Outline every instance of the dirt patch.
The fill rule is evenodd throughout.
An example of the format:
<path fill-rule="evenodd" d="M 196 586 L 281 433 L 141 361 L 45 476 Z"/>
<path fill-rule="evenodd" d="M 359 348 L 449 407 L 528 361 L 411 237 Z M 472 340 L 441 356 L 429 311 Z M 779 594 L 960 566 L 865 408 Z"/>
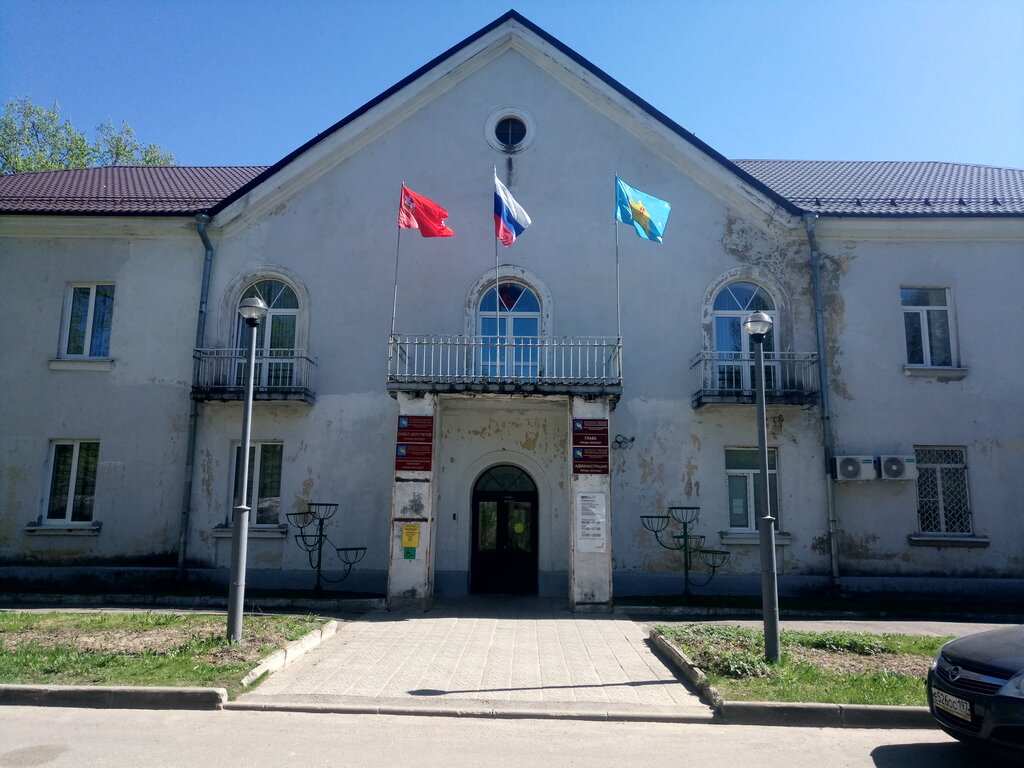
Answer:
<path fill-rule="evenodd" d="M 884 652 L 870 655 L 865 655 L 808 648 L 800 646 L 787 647 L 786 652 L 794 662 L 810 664 L 820 669 L 849 675 L 883 671 L 925 679 L 930 665 L 929 659 L 909 654 L 896 654 Z"/>

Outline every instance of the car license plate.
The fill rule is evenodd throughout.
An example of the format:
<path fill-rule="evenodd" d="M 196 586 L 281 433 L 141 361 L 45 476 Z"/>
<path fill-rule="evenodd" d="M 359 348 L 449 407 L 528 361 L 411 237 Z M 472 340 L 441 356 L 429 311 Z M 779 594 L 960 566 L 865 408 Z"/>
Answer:
<path fill-rule="evenodd" d="M 969 701 L 952 696 L 934 687 L 933 686 L 932 691 L 933 701 L 936 707 L 968 722 L 971 722 L 971 705 Z"/>

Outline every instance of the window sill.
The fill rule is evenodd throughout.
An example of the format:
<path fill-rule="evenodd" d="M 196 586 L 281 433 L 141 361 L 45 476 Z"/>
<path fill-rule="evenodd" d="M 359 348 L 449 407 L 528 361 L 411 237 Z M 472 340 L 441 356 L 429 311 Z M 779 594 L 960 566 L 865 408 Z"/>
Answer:
<path fill-rule="evenodd" d="M 908 543 L 912 546 L 953 547 L 983 548 L 991 545 L 988 537 L 980 536 L 925 534 L 912 534 L 907 536 Z"/>
<path fill-rule="evenodd" d="M 288 531 L 287 526 L 282 525 L 278 526 L 250 526 L 248 532 L 248 538 L 281 539 L 287 538 Z M 229 525 L 216 526 L 213 530 L 213 534 L 215 538 L 232 538 L 233 528 Z"/>
<path fill-rule="evenodd" d="M 83 358 L 79 359 L 63 358 L 58 358 L 49 360 L 49 370 L 56 370 L 97 371 L 111 371 L 114 365 L 114 360 L 109 358 Z"/>
<path fill-rule="evenodd" d="M 79 523 L 39 522 L 26 524 L 25 532 L 34 536 L 98 536 L 102 526 L 102 522 Z"/>
<path fill-rule="evenodd" d="M 722 544 L 726 546 L 756 546 L 760 544 L 760 536 L 759 532 L 736 531 L 721 531 L 720 534 Z M 775 542 L 776 546 L 789 546 L 792 542 L 792 538 L 791 534 L 783 532 L 775 532 Z"/>
<path fill-rule="evenodd" d="M 969 369 L 960 367 L 936 367 L 914 366 L 906 365 L 904 368 L 904 376 L 916 378 L 934 378 L 940 381 L 957 381 L 966 377 Z"/>

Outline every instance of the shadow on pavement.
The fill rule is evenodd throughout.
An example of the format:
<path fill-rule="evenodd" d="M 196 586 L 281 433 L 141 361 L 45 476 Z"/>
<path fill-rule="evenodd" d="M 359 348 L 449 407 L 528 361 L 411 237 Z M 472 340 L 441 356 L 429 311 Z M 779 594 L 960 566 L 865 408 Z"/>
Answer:
<path fill-rule="evenodd" d="M 879 746 L 870 753 L 876 768 L 938 768 L 976 768 L 988 766 L 998 766 L 1002 768 L 1010 768 L 1014 766 L 1024 766 L 1024 752 L 1016 753 L 993 749 L 985 745 L 972 745 L 955 742 L 936 744 L 898 744 Z"/>

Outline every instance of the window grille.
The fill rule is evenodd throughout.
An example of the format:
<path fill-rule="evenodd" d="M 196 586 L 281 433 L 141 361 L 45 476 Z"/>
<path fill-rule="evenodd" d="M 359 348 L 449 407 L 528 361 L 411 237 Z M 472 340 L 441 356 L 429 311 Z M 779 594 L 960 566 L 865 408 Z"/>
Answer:
<path fill-rule="evenodd" d="M 929 533 L 972 534 L 972 518 L 969 499 L 965 449 L 952 447 L 915 448 L 915 456 L 918 469 L 918 510 L 921 531 Z"/>

